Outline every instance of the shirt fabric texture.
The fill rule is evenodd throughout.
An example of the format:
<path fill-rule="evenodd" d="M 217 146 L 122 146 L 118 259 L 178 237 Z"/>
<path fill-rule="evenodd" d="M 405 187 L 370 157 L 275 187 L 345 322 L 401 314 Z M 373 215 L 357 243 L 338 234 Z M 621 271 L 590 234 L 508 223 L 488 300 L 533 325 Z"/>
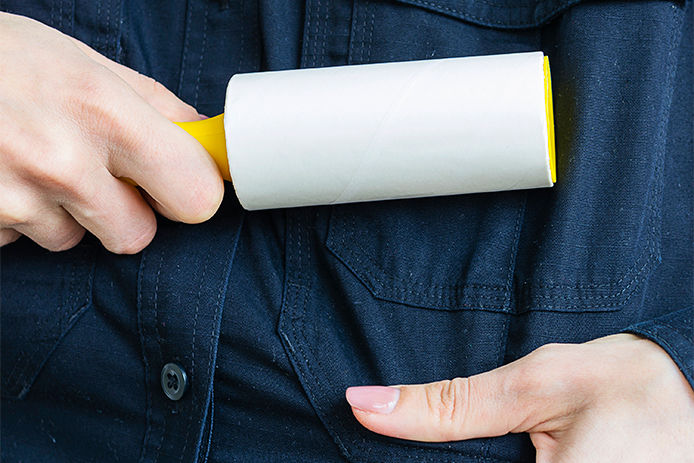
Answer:
<path fill-rule="evenodd" d="M 526 433 L 448 443 L 416 443 L 376 435 L 357 424 L 343 395 L 351 385 L 420 383 L 484 372 L 519 358 L 548 342 L 578 343 L 622 331 L 652 338 L 670 354 L 689 382 L 694 385 L 692 177 L 692 9 L 691 2 L 539 0 L 188 0 L 41 0 L 0 0 L 0 10 L 30 16 L 81 40 L 108 57 L 155 78 L 209 117 L 222 111 L 226 82 L 234 73 L 543 50 L 552 69 L 558 177 L 555 188 L 521 191 L 254 212 L 242 211 L 229 183 L 221 210 L 206 224 L 185 225 L 161 219 L 154 242 L 134 257 L 110 254 L 90 235 L 72 250 L 53 254 L 24 239 L 2 249 L 2 461 L 105 462 L 295 461 L 300 462 L 534 462 L 534 450 Z M 167 399 L 159 382 L 162 366 L 174 362 L 188 373 L 188 389 L 179 401 Z"/>

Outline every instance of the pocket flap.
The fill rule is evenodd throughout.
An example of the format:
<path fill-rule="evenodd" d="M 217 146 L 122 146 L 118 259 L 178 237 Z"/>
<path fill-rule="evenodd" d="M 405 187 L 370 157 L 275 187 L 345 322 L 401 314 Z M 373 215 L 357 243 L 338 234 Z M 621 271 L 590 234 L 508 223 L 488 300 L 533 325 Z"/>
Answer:
<path fill-rule="evenodd" d="M 3 294 L 1 317 L 2 361 L 3 368 L 2 381 L 2 398 L 22 399 L 27 394 L 44 365 L 60 341 L 78 319 L 91 305 L 91 285 L 93 270 L 93 259 L 88 245 L 82 244 L 70 250 L 61 252 L 49 252 L 24 239 L 12 245 L 2 249 L 2 276 L 0 283 Z"/>

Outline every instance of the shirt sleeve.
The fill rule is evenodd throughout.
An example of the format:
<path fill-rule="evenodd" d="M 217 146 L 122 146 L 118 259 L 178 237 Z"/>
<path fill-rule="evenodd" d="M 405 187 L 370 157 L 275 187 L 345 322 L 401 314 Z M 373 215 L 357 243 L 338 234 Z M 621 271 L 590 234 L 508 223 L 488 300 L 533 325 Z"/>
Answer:
<path fill-rule="evenodd" d="M 637 323 L 626 328 L 623 332 L 632 333 L 646 338 L 660 345 L 672 358 L 678 366 L 693 389 L 694 386 L 694 307 L 691 307 L 672 312 L 654 319 Z"/>

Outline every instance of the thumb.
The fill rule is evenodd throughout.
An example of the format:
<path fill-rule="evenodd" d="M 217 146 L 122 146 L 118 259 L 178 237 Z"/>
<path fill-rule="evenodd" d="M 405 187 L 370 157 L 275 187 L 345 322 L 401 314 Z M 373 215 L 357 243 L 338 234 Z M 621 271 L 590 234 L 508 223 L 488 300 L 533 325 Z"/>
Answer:
<path fill-rule="evenodd" d="M 564 402 L 573 396 L 564 389 L 566 384 L 561 378 L 561 363 L 552 358 L 555 354 L 548 355 L 533 353 L 517 361 L 491 371 L 474 376 L 417 385 L 351 387 L 346 390 L 346 397 L 357 420 L 365 427 L 376 433 L 404 439 L 431 442 L 439 442 L 498 436 L 513 432 L 544 430 L 558 417 L 565 416 L 573 406 Z"/>
<path fill-rule="evenodd" d="M 144 100 L 170 121 L 182 122 L 195 121 L 206 117 L 199 115 L 195 108 L 179 99 L 176 95 L 159 82 L 130 68 L 113 61 L 102 55 L 79 40 L 68 37 L 82 52 L 94 61 L 110 70 L 124 81 Z"/>

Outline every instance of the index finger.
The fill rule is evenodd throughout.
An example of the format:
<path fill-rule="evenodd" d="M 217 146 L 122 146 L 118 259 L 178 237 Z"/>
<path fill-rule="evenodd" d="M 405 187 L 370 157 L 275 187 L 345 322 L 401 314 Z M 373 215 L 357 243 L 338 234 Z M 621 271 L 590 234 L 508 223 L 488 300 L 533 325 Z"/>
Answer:
<path fill-rule="evenodd" d="M 221 175 L 216 165 L 205 149 L 192 137 L 182 129 L 168 120 L 127 86 L 120 86 L 120 98 L 112 103 L 114 117 L 109 117 L 108 156 L 107 167 L 116 177 L 128 177 L 138 184 L 157 202 L 182 222 L 197 223 L 209 219 L 217 210 L 223 197 L 224 188 Z"/>

